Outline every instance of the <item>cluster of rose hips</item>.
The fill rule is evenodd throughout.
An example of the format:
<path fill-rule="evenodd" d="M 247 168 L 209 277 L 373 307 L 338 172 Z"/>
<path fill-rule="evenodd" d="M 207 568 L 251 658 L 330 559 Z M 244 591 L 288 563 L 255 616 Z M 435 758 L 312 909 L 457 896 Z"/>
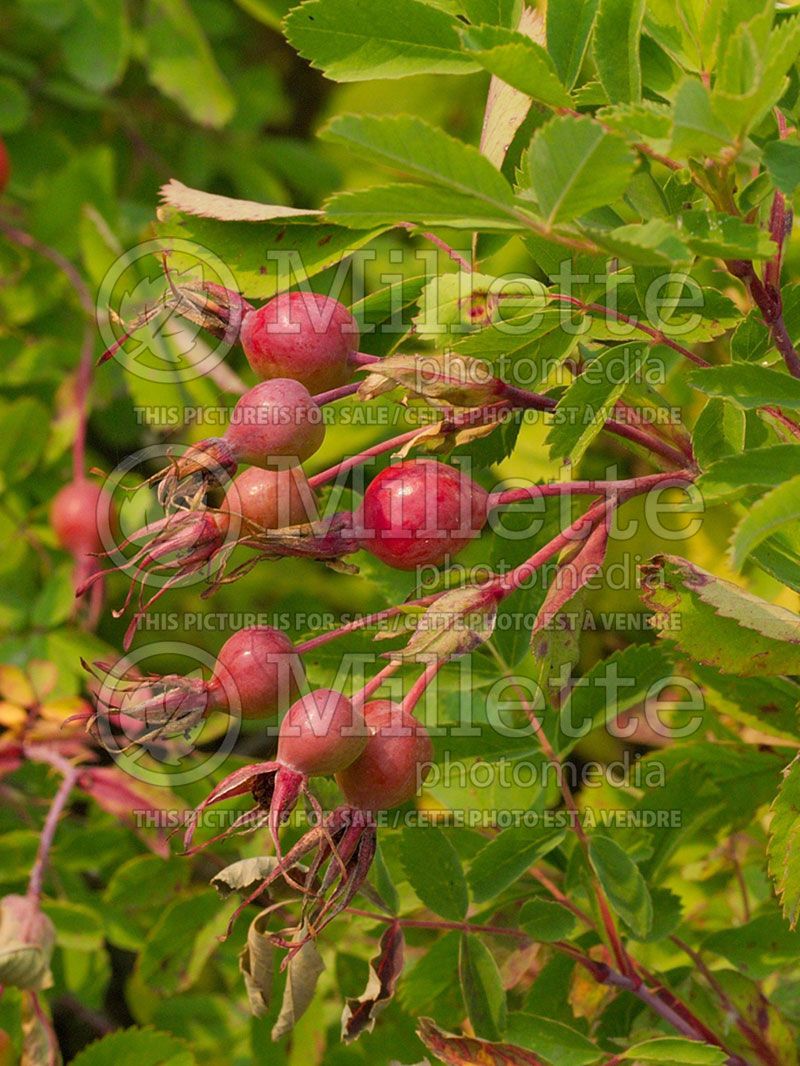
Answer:
<path fill-rule="evenodd" d="M 358 363 L 359 330 L 353 317 L 339 301 L 305 291 L 281 294 L 259 309 L 226 300 L 241 311 L 240 339 L 251 368 L 262 380 L 238 399 L 223 435 L 192 446 L 158 475 L 158 497 L 165 515 L 144 530 L 146 543 L 123 566 L 135 579 L 161 571 L 166 580 L 142 611 L 166 588 L 204 566 L 231 541 L 267 554 L 281 540 L 287 553 L 334 559 L 363 548 L 391 566 L 405 570 L 444 563 L 482 530 L 488 514 L 489 493 L 453 467 L 428 459 L 407 460 L 386 468 L 371 481 L 357 510 L 319 520 L 315 494 L 301 465 L 321 447 L 326 430 L 320 407 L 350 380 Z M 375 812 L 402 804 L 414 796 L 433 754 L 429 735 L 412 713 L 413 703 L 370 698 L 394 663 L 352 697 L 325 688 L 299 694 L 306 686 L 301 656 L 285 634 L 270 627 L 251 627 L 234 634 L 221 648 L 210 680 L 117 674 L 103 663 L 92 729 L 103 731 L 133 721 L 142 728 L 135 740 L 186 732 L 214 710 L 245 718 L 268 719 L 282 713 L 275 759 L 237 770 L 217 786 L 196 811 L 185 837 L 189 849 L 200 814 L 209 804 L 251 792 L 258 817 L 268 826 L 280 855 L 279 829 L 302 794 L 319 818 L 287 855 L 273 876 L 283 876 L 302 854 L 315 853 L 305 885 L 304 927 L 317 931 L 349 901 L 365 878 L 375 847 Z M 61 543 L 79 559 L 79 593 L 100 586 L 103 528 L 110 528 L 110 501 L 105 491 L 85 480 L 65 487 L 53 503 L 52 524 Z M 308 787 L 309 777 L 334 774 L 346 804 L 325 817 Z M 208 506 L 208 491 L 224 488 L 219 506 Z"/>

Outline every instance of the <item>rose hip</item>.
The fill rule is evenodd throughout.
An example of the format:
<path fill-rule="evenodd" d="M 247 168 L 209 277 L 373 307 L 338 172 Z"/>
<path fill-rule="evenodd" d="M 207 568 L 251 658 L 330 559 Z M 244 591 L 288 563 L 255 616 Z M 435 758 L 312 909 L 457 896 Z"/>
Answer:
<path fill-rule="evenodd" d="M 159 477 L 159 500 L 165 504 L 171 504 L 180 496 L 193 495 L 206 484 L 222 480 L 225 474 L 232 475 L 241 463 L 264 468 L 275 466 L 275 460 L 290 460 L 295 463 L 303 462 L 317 451 L 324 440 L 325 428 L 322 413 L 305 386 L 296 381 L 283 378 L 260 383 L 241 396 L 231 413 L 229 424 L 223 437 L 207 439 L 193 446 Z"/>
<path fill-rule="evenodd" d="M 466 475 L 445 464 L 424 458 L 400 462 L 383 470 L 369 485 L 355 520 L 355 530 L 362 547 L 395 568 L 411 570 L 421 565 L 438 565 L 461 550 L 480 533 L 486 521 L 488 493 Z"/>
<path fill-rule="evenodd" d="M 318 517 L 314 494 L 308 483 L 308 479 L 300 466 L 287 465 L 277 469 L 262 469 L 251 467 L 236 476 L 227 491 L 220 509 L 234 527 L 238 521 L 246 527 L 254 526 L 267 531 L 313 521 Z"/>
<path fill-rule="evenodd" d="M 110 531 L 113 511 L 112 499 L 105 489 L 91 481 L 79 480 L 65 485 L 57 494 L 53 500 L 50 514 L 51 524 L 60 545 L 73 556 L 79 557 L 103 551 L 103 535 Z"/>
<path fill-rule="evenodd" d="M 255 626 L 241 630 L 228 639 L 218 653 L 211 680 L 177 675 L 154 675 L 116 674 L 110 664 L 96 663 L 95 677 L 101 682 L 94 692 L 96 713 L 91 726 L 96 729 L 119 723 L 121 715 L 144 726 L 146 731 L 138 740 L 166 735 L 179 735 L 196 726 L 213 710 L 248 719 L 267 719 L 274 716 L 294 699 L 304 678 L 302 662 L 292 643 L 283 632 L 268 626 Z"/>
<path fill-rule="evenodd" d="M 307 776 L 333 774 L 345 768 L 356 759 L 363 750 L 367 740 L 367 735 L 362 714 L 345 695 L 330 689 L 319 689 L 311 692 L 292 705 L 281 723 L 279 734 L 277 759 L 280 763 Z"/>
<path fill-rule="evenodd" d="M 357 323 L 346 307 L 336 300 L 316 293 L 296 291 L 279 294 L 259 309 L 245 314 L 240 335 L 242 345 L 251 367 L 260 379 L 290 378 L 303 383 L 314 394 L 329 390 L 345 383 L 350 377 L 349 360 L 357 352 L 360 338 Z"/>
<path fill-rule="evenodd" d="M 413 798 L 421 782 L 428 773 L 433 759 L 433 747 L 427 729 L 399 705 L 387 700 L 374 700 L 364 706 L 363 713 L 369 735 L 361 755 L 335 776 L 348 803 L 362 811 L 371 812 L 393 808 Z"/>
<path fill-rule="evenodd" d="M 239 631 L 228 639 L 219 652 L 213 677 L 208 687 L 212 706 L 246 718 L 270 718 L 289 704 L 299 691 L 299 682 L 304 676 L 301 661 L 290 639 L 281 631 L 268 626 L 253 626 Z"/>

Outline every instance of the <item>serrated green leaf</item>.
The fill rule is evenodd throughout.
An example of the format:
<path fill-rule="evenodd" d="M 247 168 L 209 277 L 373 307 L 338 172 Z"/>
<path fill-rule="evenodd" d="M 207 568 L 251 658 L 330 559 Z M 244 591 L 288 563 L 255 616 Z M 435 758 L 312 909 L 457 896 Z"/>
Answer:
<path fill-rule="evenodd" d="M 675 99 L 673 116 L 674 122 L 670 155 L 679 159 L 717 155 L 723 149 L 728 147 L 731 141 L 731 132 L 713 111 L 709 92 L 699 79 L 688 78 L 681 84 Z"/>
<path fill-rule="evenodd" d="M 788 929 L 786 920 L 776 910 L 771 913 L 760 914 L 741 925 L 716 931 L 705 937 L 701 946 L 703 951 L 720 955 L 727 959 L 742 973 L 755 980 L 763 980 L 777 970 L 786 969 L 794 965 L 800 950 L 800 931 Z"/>
<path fill-rule="evenodd" d="M 786 525 L 797 521 L 800 516 L 800 473 L 772 489 L 750 506 L 745 516 L 737 526 L 731 541 L 731 558 L 734 569 L 740 570 L 748 556 L 765 540 Z"/>
<path fill-rule="evenodd" d="M 582 458 L 591 442 L 601 431 L 611 415 L 614 405 L 623 393 L 628 383 L 639 371 L 652 352 L 645 344 L 637 342 L 608 348 L 601 352 L 572 383 L 558 402 L 547 439 L 552 459 L 558 460 L 570 459 L 576 463 Z"/>
<path fill-rule="evenodd" d="M 698 417 L 692 432 L 693 449 L 697 460 L 702 469 L 707 469 L 712 463 L 730 455 L 738 455 L 744 447 L 745 431 L 745 413 L 731 401 L 719 398 L 713 398 L 708 401 Z"/>
<path fill-rule="evenodd" d="M 730 454 L 710 464 L 696 482 L 698 488 L 704 493 L 723 494 L 753 485 L 768 487 L 782 485 L 787 479 L 800 475 L 800 444 L 787 443 L 752 449 L 738 454 Z"/>
<path fill-rule="evenodd" d="M 564 831 L 545 827 L 541 820 L 534 827 L 512 826 L 502 831 L 481 850 L 472 861 L 468 877 L 474 900 L 479 903 L 494 898 L 512 883 L 529 867 L 560 844 L 564 836 Z"/>
<path fill-rule="evenodd" d="M 468 889 L 458 854 L 444 831 L 436 827 L 417 828 L 407 827 L 401 832 L 400 855 L 403 868 L 415 893 L 426 906 L 446 919 L 457 921 L 465 917 L 468 905 Z"/>
<path fill-rule="evenodd" d="M 570 96 L 561 82 L 551 59 L 546 50 L 523 33 L 492 26 L 476 26 L 462 31 L 462 41 L 467 52 L 488 71 L 509 85 L 524 93 L 537 102 L 553 107 L 571 107 Z"/>
<path fill-rule="evenodd" d="M 626 102 L 639 102 L 642 92 L 642 76 L 639 50 L 642 24 L 645 8 L 644 0 L 600 0 L 596 16 L 593 47 L 593 54 L 599 78 L 611 103 Z"/>
<path fill-rule="evenodd" d="M 612 907 L 637 937 L 646 937 L 650 932 L 653 921 L 653 906 L 650 894 L 640 870 L 626 852 L 611 838 L 595 833 L 589 837 L 589 858 Z"/>
<path fill-rule="evenodd" d="M 575 915 L 567 908 L 556 902 L 541 898 L 535 898 L 525 903 L 519 915 L 519 924 L 535 942 L 547 943 L 568 938 L 576 926 Z"/>
<path fill-rule="evenodd" d="M 783 780 L 771 808 L 772 818 L 769 831 L 768 857 L 770 875 L 774 882 L 777 895 L 781 902 L 784 917 L 788 920 L 792 929 L 796 928 L 800 912 L 800 757 L 796 757 L 784 771 Z"/>
<path fill-rule="evenodd" d="M 404 222 L 412 222 L 429 226 L 445 226 L 455 229 L 491 231 L 520 231 L 523 225 L 511 217 L 503 217 L 479 199 L 441 188 L 411 183 L 398 184 L 338 193 L 329 198 L 324 205 L 325 217 L 332 223 L 357 229 L 382 228 Z"/>
<path fill-rule="evenodd" d="M 147 1028 L 130 1028 L 112 1033 L 86 1047 L 71 1061 L 77 1066 L 193 1066 L 196 1060 L 190 1050 L 171 1034 Z"/>
<path fill-rule="evenodd" d="M 770 141 L 764 148 L 764 161 L 770 176 L 776 188 L 788 196 L 792 196 L 800 182 L 800 141 L 788 140 Z"/>
<path fill-rule="evenodd" d="M 412 177 L 479 200 L 501 219 L 514 214 L 513 190 L 501 173 L 474 147 L 417 118 L 406 116 L 386 117 L 346 115 L 335 118 L 322 132 L 323 138 L 338 143 L 394 169 L 403 171 Z"/>
<path fill-rule="evenodd" d="M 752 259 L 772 258 L 776 251 L 776 247 L 770 236 L 757 226 L 747 223 L 740 219 L 725 214 L 701 211 L 687 211 L 678 216 L 677 224 L 682 237 L 690 248 L 699 255 Z"/>
<path fill-rule="evenodd" d="M 576 81 L 587 50 L 595 19 L 598 0 L 549 0 L 547 7 L 547 19 L 546 26 L 548 51 L 564 84 L 571 90 Z"/>
<path fill-rule="evenodd" d="M 635 1044 L 618 1056 L 625 1060 L 631 1059 L 643 1063 L 662 1063 L 671 1066 L 720 1066 L 727 1061 L 727 1054 L 718 1047 L 691 1040 L 674 1037 L 662 1037 Z"/>
<path fill-rule="evenodd" d="M 508 1023 L 505 1036 L 508 1041 L 530 1050 L 544 1057 L 549 1063 L 557 1063 L 561 1066 L 587 1066 L 600 1060 L 602 1053 L 598 1047 L 576 1029 L 556 1020 L 527 1013 L 515 1013 L 508 1015 Z"/>
<path fill-rule="evenodd" d="M 643 600 L 654 613 L 653 624 L 662 636 L 674 641 L 684 652 L 700 663 L 713 666 L 723 672 L 750 676 L 799 673 L 800 669 L 800 616 L 757 597 L 681 558 L 669 555 L 656 557 L 642 568 L 644 583 Z"/>
<path fill-rule="evenodd" d="M 796 410 L 800 409 L 800 381 L 782 372 L 759 366 L 745 365 L 731 365 L 691 371 L 688 383 L 707 395 L 726 398 L 746 409 L 770 406 L 777 406 Z"/>
<path fill-rule="evenodd" d="M 507 1018 L 506 997 L 498 967 L 493 955 L 478 936 L 471 934 L 461 934 L 459 960 L 459 976 L 465 1007 L 471 1024 L 477 1035 L 492 1041 L 497 1041 L 503 1036 Z"/>
<path fill-rule="evenodd" d="M 290 12 L 284 23 L 286 38 L 300 54 L 334 81 L 347 82 L 386 78 L 399 78 L 414 74 L 471 73 L 479 66 L 461 52 L 458 28 L 461 24 L 451 14 L 416 0 L 396 0 L 390 5 L 378 0 L 308 0 Z"/>
<path fill-rule="evenodd" d="M 529 179 L 541 213 L 549 224 L 569 221 L 597 207 L 611 203 L 622 195 L 633 173 L 633 155 L 623 139 L 604 132 L 601 126 L 591 119 L 566 116 L 552 120 L 535 134 L 528 152 Z"/>

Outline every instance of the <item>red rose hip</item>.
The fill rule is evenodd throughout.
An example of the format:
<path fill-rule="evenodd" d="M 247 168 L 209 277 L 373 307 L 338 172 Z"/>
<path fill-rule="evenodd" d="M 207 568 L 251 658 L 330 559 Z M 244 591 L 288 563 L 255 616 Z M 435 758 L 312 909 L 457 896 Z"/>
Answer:
<path fill-rule="evenodd" d="M 60 545 L 74 556 L 82 556 L 103 551 L 103 534 L 110 530 L 113 508 L 112 499 L 105 489 L 91 481 L 81 480 L 66 484 L 53 499 L 50 516 L 51 524 Z"/>
<path fill-rule="evenodd" d="M 445 464 L 424 458 L 399 463 L 384 470 L 369 485 L 355 520 L 355 532 L 362 547 L 395 568 L 410 570 L 422 565 L 438 565 L 461 550 L 480 533 L 486 521 L 488 493 L 468 476 Z"/>
<path fill-rule="evenodd" d="M 344 769 L 358 757 L 367 742 L 367 733 L 362 714 L 345 695 L 330 689 L 319 689 L 311 692 L 293 704 L 282 721 L 279 733 L 277 759 L 280 764 L 305 776 L 332 774 Z"/>
<path fill-rule="evenodd" d="M 357 352 L 360 338 L 356 321 L 344 305 L 335 299 L 311 292 L 294 291 L 279 294 L 262 307 L 246 313 L 241 328 L 240 339 L 250 366 L 260 379 L 291 378 L 304 384 L 313 395 L 339 387 L 350 379 L 350 357 Z"/>
<path fill-rule="evenodd" d="M 348 803 L 360 810 L 369 812 L 393 808 L 413 798 L 430 769 L 433 758 L 433 746 L 426 728 L 399 705 L 387 700 L 375 700 L 366 704 L 363 713 L 369 735 L 362 753 L 356 760 L 336 775 L 336 779 Z"/>

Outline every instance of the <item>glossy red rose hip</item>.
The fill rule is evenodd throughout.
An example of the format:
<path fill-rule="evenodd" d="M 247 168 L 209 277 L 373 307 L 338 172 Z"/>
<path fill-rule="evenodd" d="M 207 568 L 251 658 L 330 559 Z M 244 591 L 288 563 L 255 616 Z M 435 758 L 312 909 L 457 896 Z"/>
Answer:
<path fill-rule="evenodd" d="M 318 689 L 301 698 L 290 708 L 282 722 L 279 733 L 277 759 L 280 764 L 307 776 L 333 774 L 349 765 L 363 750 L 367 740 L 367 735 L 362 714 L 345 695 L 330 689 Z"/>
<path fill-rule="evenodd" d="M 390 466 L 379 474 L 368 487 L 355 520 L 355 530 L 362 547 L 395 568 L 410 570 L 422 565 L 438 565 L 461 550 L 480 533 L 486 521 L 488 493 L 468 476 L 445 464 L 425 459 L 415 459 Z"/>
<path fill-rule="evenodd" d="M 228 639 L 219 652 L 213 678 L 209 684 L 212 705 L 245 718 L 269 718 L 284 708 L 297 696 L 300 682 L 304 676 L 301 660 L 288 637 L 281 631 L 268 626 L 255 626 L 240 630 Z"/>
<path fill-rule="evenodd" d="M 344 305 L 332 298 L 315 293 L 298 291 L 280 294 L 260 308 L 246 314 L 241 327 L 240 339 L 250 365 L 259 378 L 266 380 L 277 378 L 291 378 L 306 385 L 313 395 L 338 387 L 348 381 L 350 374 L 349 360 L 358 349 L 360 336 L 356 321 Z"/>
<path fill-rule="evenodd" d="M 387 700 L 376 700 L 366 703 L 363 712 L 368 732 L 366 744 L 360 756 L 346 768 L 337 774 L 336 779 L 348 803 L 363 811 L 375 811 L 389 809 L 408 801 L 416 794 L 422 781 L 428 775 L 433 758 L 433 746 L 426 728 L 399 705 Z"/>
<path fill-rule="evenodd" d="M 318 517 L 315 498 L 302 467 L 294 465 L 289 465 L 276 469 L 262 469 L 251 467 L 237 475 L 228 489 L 220 509 L 227 517 L 229 522 L 250 525 L 267 530 L 272 530 L 313 521 Z"/>

